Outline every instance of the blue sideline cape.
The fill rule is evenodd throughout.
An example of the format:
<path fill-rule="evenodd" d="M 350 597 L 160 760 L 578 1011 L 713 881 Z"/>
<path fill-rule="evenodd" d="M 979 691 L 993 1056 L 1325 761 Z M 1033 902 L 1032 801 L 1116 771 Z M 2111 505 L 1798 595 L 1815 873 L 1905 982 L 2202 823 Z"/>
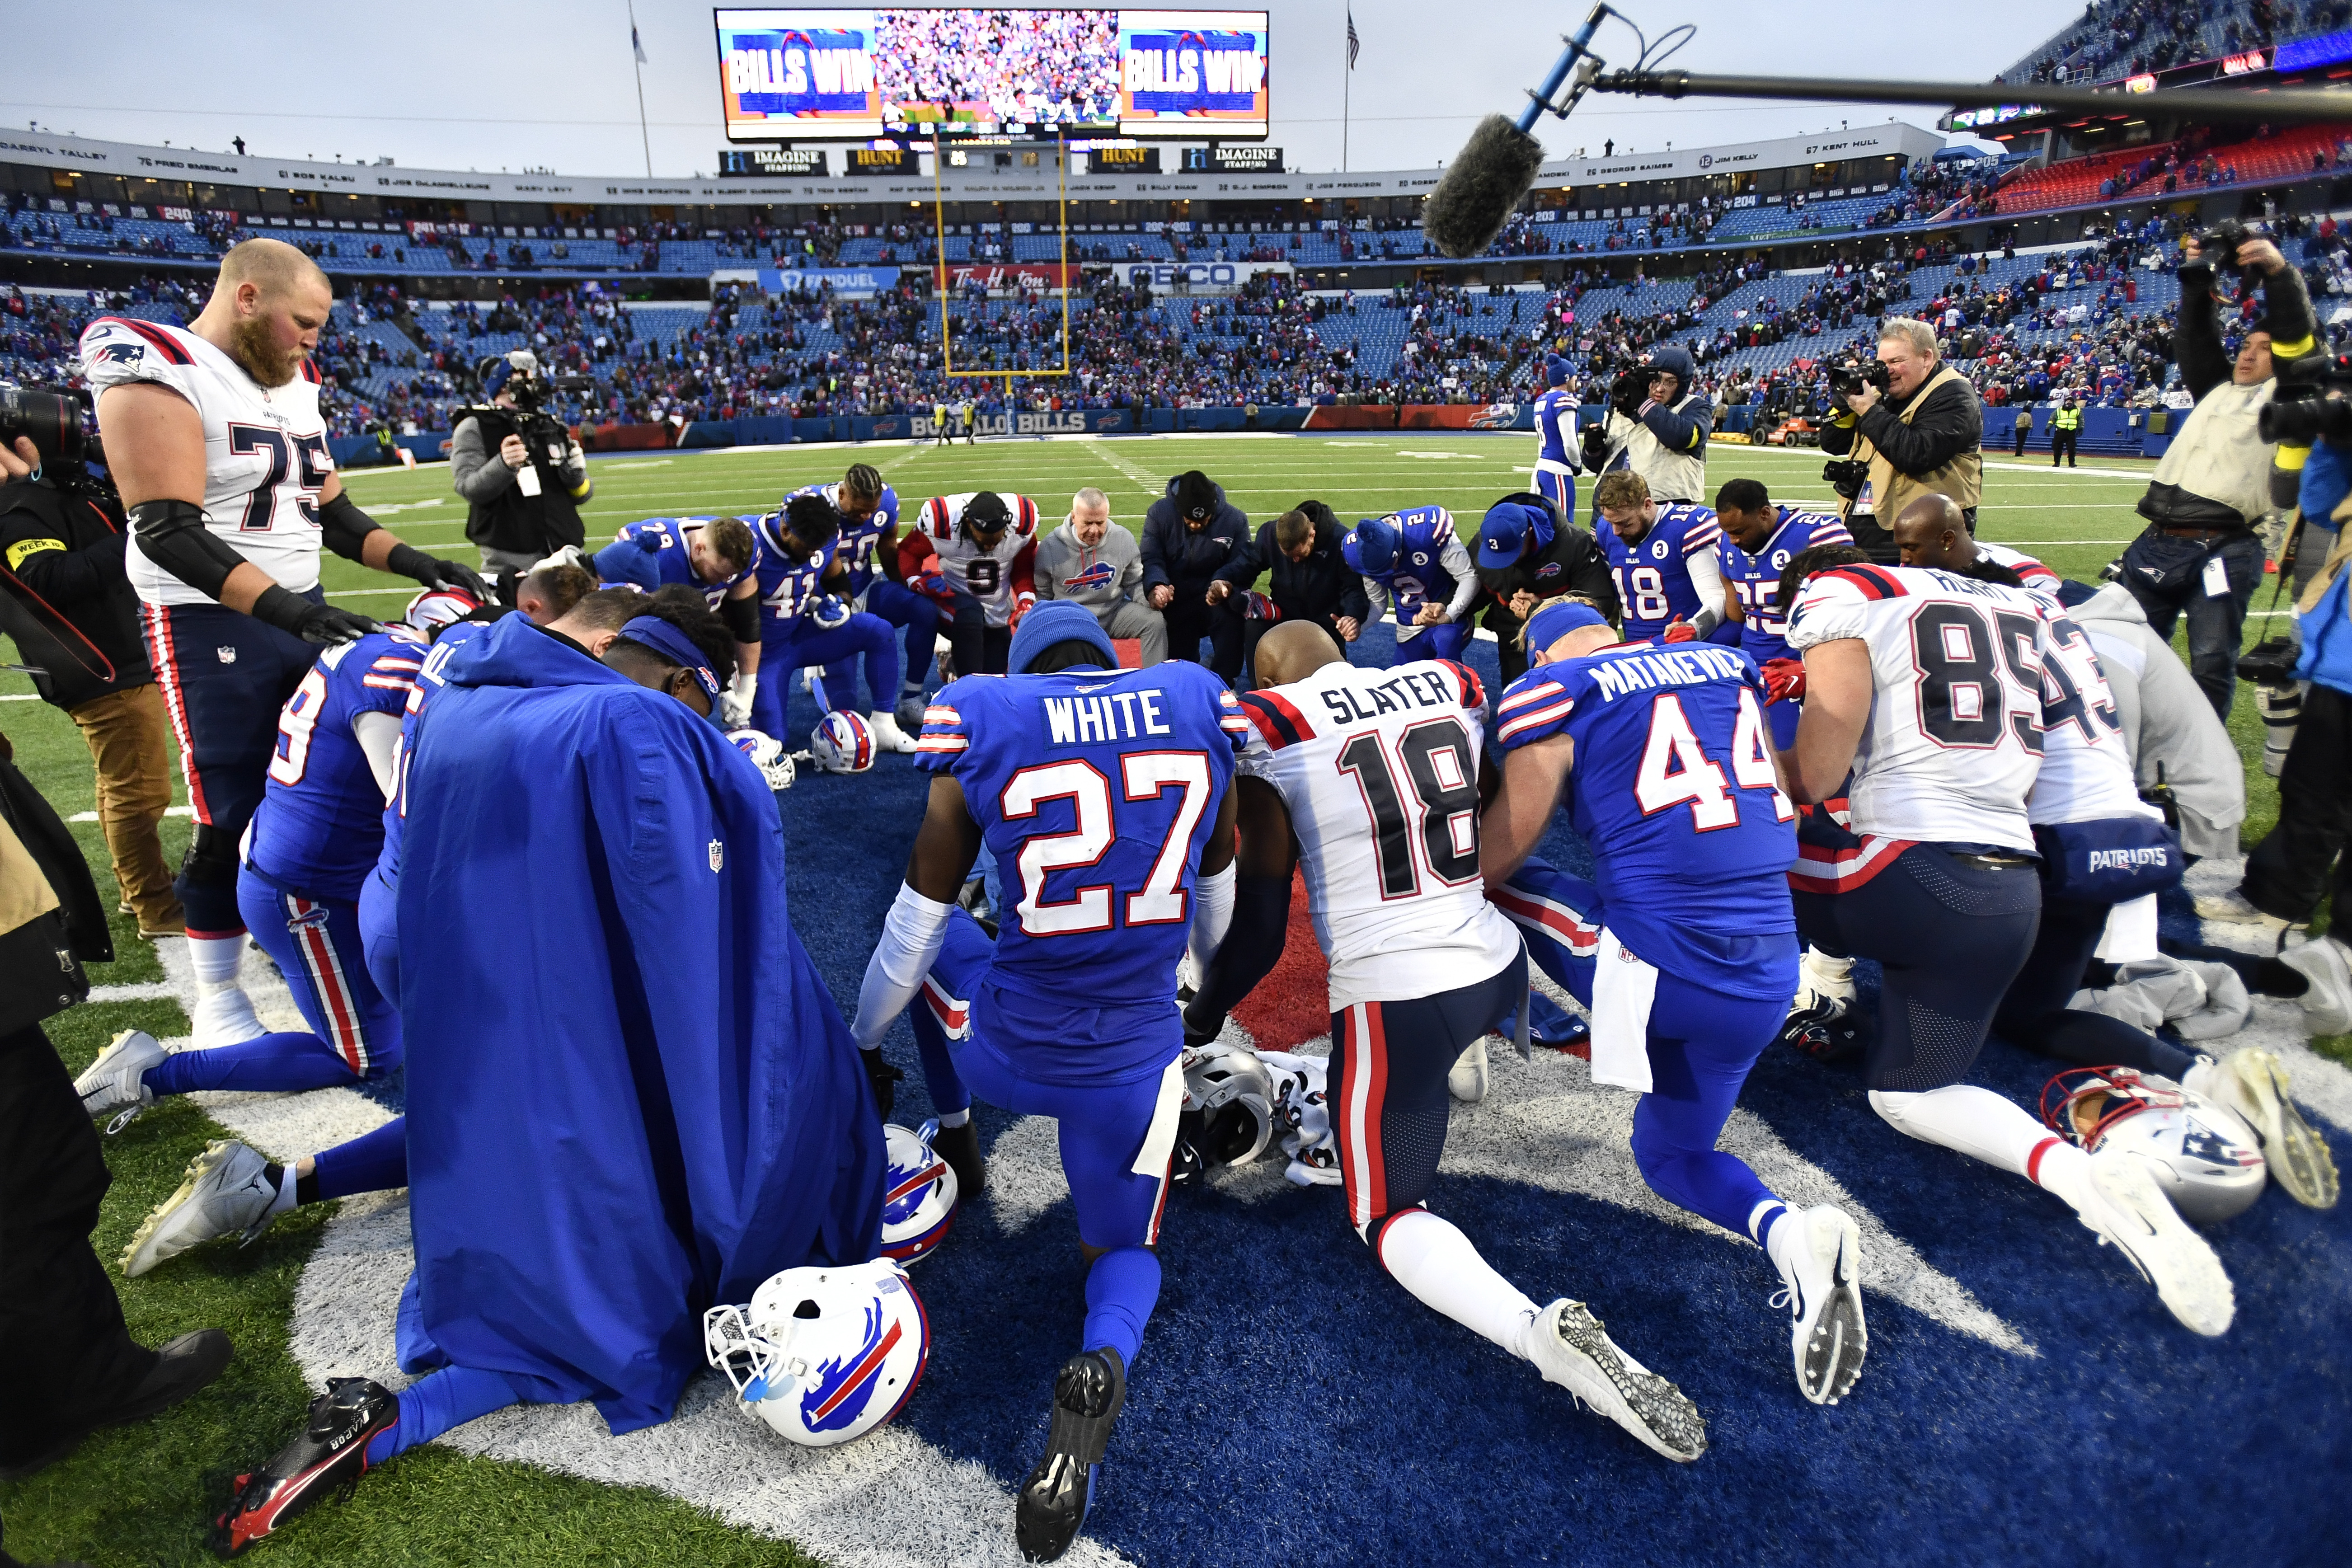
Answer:
<path fill-rule="evenodd" d="M 787 920 L 783 837 L 772 793 L 716 727 L 513 616 L 456 651 L 420 723 L 406 780 L 407 817 L 398 907 L 408 1048 L 408 1148 L 421 1329 L 449 1363 L 541 1380 L 549 1401 L 594 1400 L 616 1435 L 666 1419 L 703 1358 L 700 1314 L 789 1267 L 866 1260 L 878 1251 L 885 1161 L 881 1123 L 847 1028 Z"/>

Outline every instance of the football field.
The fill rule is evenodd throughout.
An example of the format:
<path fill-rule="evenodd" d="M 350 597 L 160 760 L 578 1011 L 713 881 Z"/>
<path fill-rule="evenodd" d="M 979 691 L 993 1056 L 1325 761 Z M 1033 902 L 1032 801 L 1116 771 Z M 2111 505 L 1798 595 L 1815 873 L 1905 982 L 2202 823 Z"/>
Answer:
<path fill-rule="evenodd" d="M 1795 1390 L 1777 1279 L 1759 1250 L 1652 1197 L 1624 1148 L 1633 1097 L 1592 1085 L 1580 1059 L 1496 1050 L 1490 1098 L 1454 1109 L 1433 1203 L 1532 1297 L 1587 1300 L 1622 1345 L 1689 1392 L 1709 1422 L 1710 1451 L 1692 1467 L 1670 1466 L 1496 1349 L 1407 1298 L 1348 1231 L 1337 1191 L 1285 1184 L 1277 1155 L 1172 1196 L 1161 1251 L 1168 1275 L 1076 1561 L 1151 1564 L 1633 1563 L 2341 1563 L 2352 1521 L 2352 1208 L 2313 1214 L 2274 1190 L 2210 1237 L 2237 1287 L 2237 1322 L 2221 1340 L 2198 1340 L 2053 1198 L 1951 1152 L 1903 1140 L 1868 1110 L 1857 1076 L 1778 1050 L 1759 1061 L 1724 1140 L 1781 1194 L 1853 1211 L 1865 1233 L 1872 1356 L 1850 1398 L 1815 1409 Z M 585 1407 L 508 1411 L 410 1453 L 255 1549 L 264 1564 L 1012 1563 L 1012 1493 L 1043 1447 L 1052 1373 L 1076 1345 L 1083 1279 L 1051 1123 L 979 1109 L 991 1184 L 913 1276 L 934 1336 L 929 1372 L 899 1421 L 842 1450 L 796 1451 L 730 1408 L 719 1379 L 698 1379 L 675 1422 L 615 1441 Z M 220 1240 L 120 1287 L 133 1333 L 151 1343 L 208 1324 L 229 1330 L 237 1357 L 214 1386 L 151 1424 L 97 1434 L 68 1460 L 0 1490 L 7 1551 L 30 1563 L 194 1563 L 231 1481 L 294 1433 L 311 1391 L 331 1373 L 390 1378 L 394 1300 L 407 1270 L 404 1194 L 298 1209 L 248 1247 Z M 1316 497 L 1346 521 L 1435 501 L 1472 531 L 1487 503 L 1528 484 L 1530 437 L 1212 437 L 638 454 L 593 461 L 592 545 L 636 517 L 769 510 L 787 489 L 874 462 L 909 510 L 930 494 L 986 488 L 1034 496 L 1051 527 L 1077 487 L 1097 485 L 1130 528 L 1176 472 L 1204 469 L 1256 523 Z M 794 922 L 845 1011 L 898 882 L 924 793 L 907 756 L 854 778 L 804 774 L 784 799 Z M 399 1108 L 398 1080 L 380 1090 L 166 1100 L 105 1142 L 115 1180 L 95 1242 L 109 1263 L 208 1139 L 235 1135 L 286 1157 L 369 1130 Z M 2149 463 L 2090 458 L 2074 472 L 1989 455 L 1980 533 L 2087 581 L 2131 539 Z M 75 1071 L 120 1028 L 186 1036 L 180 944 L 142 945 L 125 918 L 92 1001 L 45 1026 Z M 69 721 L 0 674 L 0 733 L 60 814 L 94 808 L 89 761 Z M 2248 1036 L 2284 1052 L 2340 1164 L 2352 1163 L 2352 1039 L 2303 1043 L 2293 1005 L 2263 1001 Z M 446 468 L 349 475 L 359 505 L 426 552 L 471 560 Z M 1753 475 L 1785 506 L 1828 506 L 1819 456 L 1721 445 L 1710 452 L 1708 483 Z M 1285 963 L 1299 996 L 1253 998 L 1237 1021 L 1264 1047 L 1323 1050 L 1318 969 Z M 326 584 L 341 605 L 395 616 L 414 589 L 331 557 Z M 1996 1039 L 1976 1079 L 2031 1105 L 2053 1065 Z M 929 1111 L 903 1025 L 887 1049 L 909 1072 L 894 1119 L 912 1125 Z M 2250 768 L 2248 844 L 2274 818 L 2273 783 Z M 268 1018 L 285 998 L 257 953 L 245 972 Z M 75 826 L 110 904 L 113 889 L 95 821 Z M 2261 728 L 2242 692 L 2232 731 L 2253 760 Z M 1575 865 L 1583 852 L 1557 827 L 1548 852 Z M 2176 894 L 2166 929 L 2188 935 L 2196 921 Z M 164 846 L 176 863 L 188 821 L 171 818 Z M 804 733 L 815 710 L 796 691 L 792 723 Z"/>

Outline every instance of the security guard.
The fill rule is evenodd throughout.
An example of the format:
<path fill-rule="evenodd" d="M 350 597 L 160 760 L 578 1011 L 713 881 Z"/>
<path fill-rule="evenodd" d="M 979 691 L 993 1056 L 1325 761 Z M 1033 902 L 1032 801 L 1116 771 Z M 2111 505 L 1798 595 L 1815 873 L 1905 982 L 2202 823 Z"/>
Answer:
<path fill-rule="evenodd" d="M 2083 417 L 2081 409 L 2073 396 L 2068 395 L 2053 416 L 2053 468 L 2057 467 L 2062 450 L 2068 468 L 2076 467 L 2075 455 Z"/>

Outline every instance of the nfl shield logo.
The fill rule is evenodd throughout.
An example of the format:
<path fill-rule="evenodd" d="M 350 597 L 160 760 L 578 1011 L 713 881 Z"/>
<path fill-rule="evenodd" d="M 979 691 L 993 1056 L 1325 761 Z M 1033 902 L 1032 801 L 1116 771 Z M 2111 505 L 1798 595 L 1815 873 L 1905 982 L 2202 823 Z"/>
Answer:
<path fill-rule="evenodd" d="M 708 846 L 708 858 L 710 869 L 715 873 L 722 868 L 724 850 L 721 841 L 714 838 Z"/>
<path fill-rule="evenodd" d="M 216 653 L 219 662 L 225 665 L 236 663 L 238 652 L 235 647 L 224 645 L 216 647 Z"/>

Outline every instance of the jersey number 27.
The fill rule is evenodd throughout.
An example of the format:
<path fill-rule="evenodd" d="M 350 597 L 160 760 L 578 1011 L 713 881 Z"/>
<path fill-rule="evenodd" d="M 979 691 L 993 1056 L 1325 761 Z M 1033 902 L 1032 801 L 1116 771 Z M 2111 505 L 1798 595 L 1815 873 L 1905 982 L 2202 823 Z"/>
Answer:
<path fill-rule="evenodd" d="M 1071 801 L 1076 821 L 1071 831 L 1031 837 L 1022 847 L 1017 862 L 1022 894 L 1016 908 L 1024 935 L 1041 937 L 1105 931 L 1120 922 L 1127 926 L 1181 923 L 1189 919 L 1189 899 L 1181 885 L 1192 837 L 1211 803 L 1212 783 L 1208 756 L 1198 750 L 1125 752 L 1119 759 L 1124 801 L 1156 800 L 1169 789 L 1181 790 L 1179 805 L 1140 888 L 1120 899 L 1110 882 L 1081 885 L 1070 897 L 1046 901 L 1045 880 L 1050 872 L 1096 867 L 1106 859 L 1118 837 L 1111 782 L 1088 761 L 1074 760 L 1023 768 L 1007 782 L 999 799 L 1002 816 L 1009 822 L 1035 817 L 1043 804 L 1062 798 Z"/>

